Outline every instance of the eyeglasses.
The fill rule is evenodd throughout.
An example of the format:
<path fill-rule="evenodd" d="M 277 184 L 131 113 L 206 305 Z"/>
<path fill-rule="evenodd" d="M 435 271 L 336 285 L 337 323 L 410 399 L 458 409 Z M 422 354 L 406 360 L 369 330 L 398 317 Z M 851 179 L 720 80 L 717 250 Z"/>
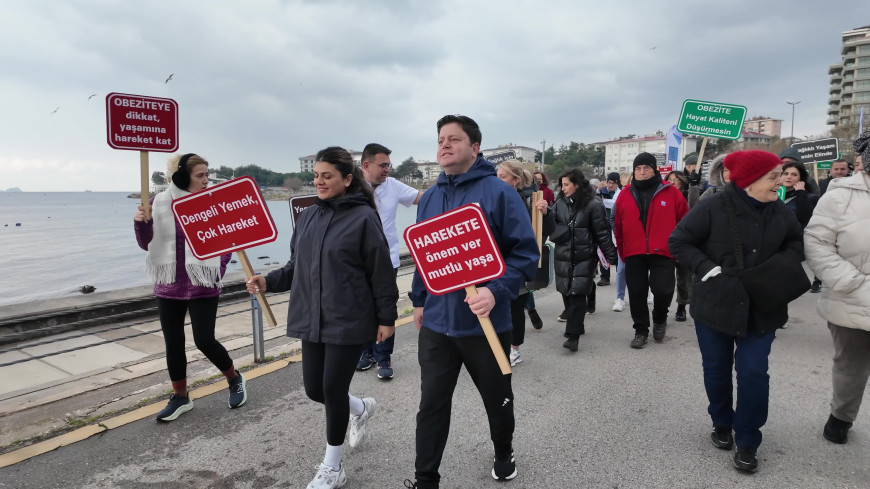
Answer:
<path fill-rule="evenodd" d="M 387 170 L 392 168 L 391 163 L 384 163 L 380 165 L 377 166 L 382 170 Z"/>

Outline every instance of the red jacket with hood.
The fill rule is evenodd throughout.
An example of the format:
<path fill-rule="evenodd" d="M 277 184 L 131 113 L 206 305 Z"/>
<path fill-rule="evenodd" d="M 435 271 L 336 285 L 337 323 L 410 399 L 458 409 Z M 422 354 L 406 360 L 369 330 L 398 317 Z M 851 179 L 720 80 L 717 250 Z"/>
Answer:
<path fill-rule="evenodd" d="M 636 255 L 660 255 L 673 258 L 668 249 L 668 239 L 678 223 L 688 212 L 688 205 L 681 192 L 668 182 L 662 182 L 656 190 L 649 206 L 645 228 L 641 219 L 637 191 L 630 185 L 625 187 L 620 193 L 614 208 L 614 232 L 619 256 L 623 259 Z"/>

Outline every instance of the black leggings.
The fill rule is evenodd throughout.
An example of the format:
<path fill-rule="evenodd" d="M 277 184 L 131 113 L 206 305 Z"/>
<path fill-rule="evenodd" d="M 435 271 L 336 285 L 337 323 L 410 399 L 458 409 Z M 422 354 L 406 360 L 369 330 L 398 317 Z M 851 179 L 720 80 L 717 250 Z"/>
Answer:
<path fill-rule="evenodd" d="M 185 315 L 189 312 L 195 345 L 219 370 L 224 371 L 229 370 L 234 364 L 227 351 L 215 337 L 215 324 L 219 298 L 215 297 L 187 300 L 168 299 L 157 297 L 158 311 L 166 348 L 166 358 L 170 379 L 176 381 L 186 379 L 186 369 L 187 363 L 184 326 Z"/>
<path fill-rule="evenodd" d="M 349 388 L 355 369 L 365 345 L 338 345 L 319 343 L 302 340 L 302 357 L 303 381 L 306 393 L 309 399 L 325 405 L 326 419 L 327 443 L 334 446 L 343 445 L 349 420 Z"/>
<path fill-rule="evenodd" d="M 519 346 L 524 343 L 525 331 L 525 307 L 528 301 L 529 293 L 528 292 L 518 295 L 518 297 L 510 302 L 511 317 L 512 325 L 513 326 L 511 344 L 514 346 Z"/>

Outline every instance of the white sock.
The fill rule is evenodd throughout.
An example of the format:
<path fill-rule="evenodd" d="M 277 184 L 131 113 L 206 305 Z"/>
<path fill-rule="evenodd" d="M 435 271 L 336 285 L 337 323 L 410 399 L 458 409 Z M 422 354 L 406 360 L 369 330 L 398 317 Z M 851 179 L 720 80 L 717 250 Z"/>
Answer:
<path fill-rule="evenodd" d="M 356 397 L 352 395 L 348 394 L 349 402 L 350 414 L 354 416 L 359 416 L 364 413 L 365 406 L 362 399 Z"/>
<path fill-rule="evenodd" d="M 327 446 L 324 458 L 323 463 L 335 469 L 336 471 L 340 469 L 342 452 L 343 450 L 343 445 L 334 446 L 327 444 Z"/>

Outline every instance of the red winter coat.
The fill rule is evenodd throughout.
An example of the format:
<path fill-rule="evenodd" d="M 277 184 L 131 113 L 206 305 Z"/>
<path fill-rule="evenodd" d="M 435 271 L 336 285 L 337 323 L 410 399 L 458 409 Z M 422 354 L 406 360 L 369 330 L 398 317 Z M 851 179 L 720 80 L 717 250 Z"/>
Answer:
<path fill-rule="evenodd" d="M 652 254 L 673 258 L 668 249 L 668 239 L 678 223 L 688 212 L 688 205 L 681 192 L 670 183 L 663 182 L 656 191 L 650 204 L 646 222 L 646 229 L 644 229 L 634 190 L 631 185 L 625 187 L 620 193 L 614 208 L 614 232 L 619 256 L 624 260 L 629 256 Z"/>

